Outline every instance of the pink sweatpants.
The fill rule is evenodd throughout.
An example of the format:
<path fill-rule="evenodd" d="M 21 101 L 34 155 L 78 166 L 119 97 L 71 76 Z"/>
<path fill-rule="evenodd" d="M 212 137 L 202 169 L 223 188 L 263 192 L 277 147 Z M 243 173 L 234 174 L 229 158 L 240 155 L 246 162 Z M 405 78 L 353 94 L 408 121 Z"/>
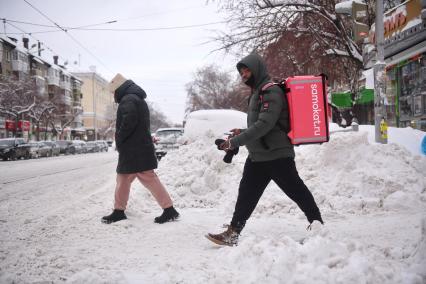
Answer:
<path fill-rule="evenodd" d="M 156 174 L 153 169 L 148 171 L 146 171 L 130 174 L 117 174 L 116 180 L 115 199 L 114 209 L 125 210 L 128 202 L 131 184 L 134 180 L 137 177 L 142 184 L 148 189 L 161 207 L 162 209 L 167 208 L 173 205 L 172 201 L 168 193 Z"/>

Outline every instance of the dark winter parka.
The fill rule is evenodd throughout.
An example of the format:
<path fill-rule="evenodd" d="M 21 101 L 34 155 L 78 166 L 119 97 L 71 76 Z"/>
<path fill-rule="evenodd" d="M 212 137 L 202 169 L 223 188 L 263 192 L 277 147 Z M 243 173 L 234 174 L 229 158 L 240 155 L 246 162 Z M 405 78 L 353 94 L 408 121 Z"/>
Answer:
<path fill-rule="evenodd" d="M 252 84 L 252 93 L 249 99 L 247 118 L 247 129 L 237 136 L 231 139 L 231 146 L 236 147 L 245 145 L 249 152 L 250 159 L 255 162 L 260 161 L 267 161 L 295 156 L 294 148 L 289 139 L 286 132 L 289 128 L 289 118 L 287 102 L 280 87 L 273 86 L 262 92 L 262 87 L 266 84 L 271 81 L 265 64 L 259 55 L 252 53 L 241 60 L 237 65 L 238 71 L 243 66 L 247 67 L 251 71 L 253 78 L 251 78 Z"/>
<path fill-rule="evenodd" d="M 116 124 L 116 131 L 115 138 L 117 151 L 119 152 L 119 158 L 117 168 L 117 174 L 127 174 L 140 172 L 157 168 L 157 160 L 155 155 L 155 151 L 150 132 L 150 113 L 145 99 L 146 95 L 145 91 L 137 85 L 132 80 L 127 80 L 115 91 L 114 96 L 115 100 L 118 104 Z"/>

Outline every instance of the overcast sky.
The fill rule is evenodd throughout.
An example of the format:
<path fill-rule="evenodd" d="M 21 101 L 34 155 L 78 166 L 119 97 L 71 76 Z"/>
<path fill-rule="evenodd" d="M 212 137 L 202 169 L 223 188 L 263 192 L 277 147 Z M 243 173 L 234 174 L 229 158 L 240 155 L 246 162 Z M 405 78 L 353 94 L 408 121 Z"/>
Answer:
<path fill-rule="evenodd" d="M 159 1 L 137 0 L 114 1 L 98 0 L 75 0 L 71 1 L 59 0 L 0 0 L 0 18 L 43 25 L 54 26 L 52 21 L 62 27 L 77 27 L 116 21 L 116 23 L 99 25 L 88 27 L 94 29 L 156 29 L 147 31 L 67 30 L 76 41 L 58 28 L 32 25 L 14 22 L 9 22 L 0 28 L 0 32 L 4 33 L 4 27 L 9 35 L 21 40 L 23 36 L 22 32 L 34 32 L 30 37 L 30 46 L 38 40 L 45 44 L 45 49 L 42 53 L 42 57 L 52 61 L 53 52 L 59 56 L 59 63 L 69 62 L 68 68 L 89 71 L 89 66 L 95 66 L 98 73 L 109 80 L 118 72 L 139 84 L 148 93 L 148 100 L 154 102 L 157 108 L 165 114 L 172 122 L 182 123 L 186 98 L 185 84 L 191 81 L 193 73 L 199 68 L 210 63 L 215 63 L 229 71 L 235 66 L 236 59 L 221 52 L 209 53 L 219 47 L 217 43 L 202 44 L 211 40 L 217 30 L 225 30 L 225 24 L 214 24 L 191 28 L 177 28 L 180 27 L 216 23 L 224 20 L 223 14 L 218 13 L 216 3 L 206 4 L 204 0 L 189 0 L 181 1 L 165 0 Z M 173 29 L 157 29 L 156 28 L 176 27 Z M 41 30 L 45 33 L 35 33 Z"/>

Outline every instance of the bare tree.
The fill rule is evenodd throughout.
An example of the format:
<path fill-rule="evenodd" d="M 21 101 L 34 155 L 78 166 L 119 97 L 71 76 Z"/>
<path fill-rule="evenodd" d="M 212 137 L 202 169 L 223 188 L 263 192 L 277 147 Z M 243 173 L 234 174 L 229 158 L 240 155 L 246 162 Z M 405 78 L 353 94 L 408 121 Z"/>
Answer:
<path fill-rule="evenodd" d="M 236 83 L 228 73 L 220 70 L 216 65 L 208 65 L 197 70 L 194 75 L 194 79 L 190 82 L 186 84 L 187 98 L 186 112 L 189 112 L 202 109 L 241 109 L 241 99 L 238 92 L 236 90 Z"/>
<path fill-rule="evenodd" d="M 152 102 L 148 102 L 148 104 L 150 112 L 150 122 L 151 132 L 153 132 L 162 127 L 170 127 L 171 125 L 167 118 L 162 112 L 158 110 Z"/>
<path fill-rule="evenodd" d="M 37 140 L 40 140 L 40 132 L 41 124 L 45 125 L 46 127 L 45 133 L 46 131 L 47 133 L 47 126 L 52 117 L 53 112 L 55 111 L 56 107 L 53 103 L 47 100 L 42 100 L 41 102 L 37 103 L 35 107 L 31 109 L 31 110 L 28 114 L 29 117 L 32 118 L 33 122 L 37 125 L 37 130 L 36 134 Z M 46 135 L 45 138 L 43 139 L 46 139 Z"/>
<path fill-rule="evenodd" d="M 230 51 L 236 51 L 240 55 L 256 50 L 261 53 L 268 52 L 269 57 L 292 71 L 293 75 L 306 73 L 306 67 L 320 69 L 325 73 L 334 75 L 338 81 L 345 81 L 355 91 L 360 70 L 363 66 L 361 44 L 354 41 L 352 34 L 352 20 L 346 16 L 335 13 L 335 4 L 343 1 L 327 0 L 315 0 L 309 1 L 287 0 L 212 0 L 218 4 L 219 8 L 228 14 L 227 20 L 232 32 L 220 32 L 215 39 L 221 43 L 221 50 Z M 375 0 L 367 0 L 368 12 L 363 22 L 370 26 L 374 23 L 375 15 Z M 399 4 L 401 0 L 384 0 L 385 7 L 389 9 Z M 327 62 L 332 62 L 332 66 L 327 66 Z"/>
<path fill-rule="evenodd" d="M 270 45 L 278 41 L 284 32 L 289 32 L 299 35 L 305 34 L 309 36 L 314 44 L 321 48 L 323 56 L 327 56 L 332 55 L 350 58 L 362 66 L 361 48 L 352 40 L 349 23 L 346 18 L 335 14 L 334 7 L 337 2 L 332 0 L 316 1 L 284 0 L 280 1 L 254 0 L 221 0 L 220 5 L 221 9 L 229 12 L 228 22 L 232 28 L 230 34 L 220 34 L 216 39 L 222 43 L 222 49 L 229 50 L 234 47 L 239 47 L 241 51 L 245 53 L 255 50 L 263 50 Z"/>
<path fill-rule="evenodd" d="M 36 107 L 37 103 L 36 95 L 37 93 L 37 88 L 34 81 L 30 79 L 19 80 L 15 80 L 10 77 L 0 76 L 0 113 L 16 120 L 22 119 L 26 114 L 30 113 L 32 109 Z"/>

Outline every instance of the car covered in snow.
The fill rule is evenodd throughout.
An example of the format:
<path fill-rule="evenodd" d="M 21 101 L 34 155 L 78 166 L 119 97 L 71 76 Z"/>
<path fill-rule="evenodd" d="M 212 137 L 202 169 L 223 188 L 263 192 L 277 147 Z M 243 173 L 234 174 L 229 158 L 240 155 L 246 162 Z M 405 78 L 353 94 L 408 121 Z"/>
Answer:
<path fill-rule="evenodd" d="M 159 160 L 166 155 L 168 151 L 178 149 L 180 145 L 182 145 L 181 137 L 182 137 L 184 132 L 182 128 L 159 128 L 152 137 L 154 143 L 156 155 L 158 160 Z"/>

